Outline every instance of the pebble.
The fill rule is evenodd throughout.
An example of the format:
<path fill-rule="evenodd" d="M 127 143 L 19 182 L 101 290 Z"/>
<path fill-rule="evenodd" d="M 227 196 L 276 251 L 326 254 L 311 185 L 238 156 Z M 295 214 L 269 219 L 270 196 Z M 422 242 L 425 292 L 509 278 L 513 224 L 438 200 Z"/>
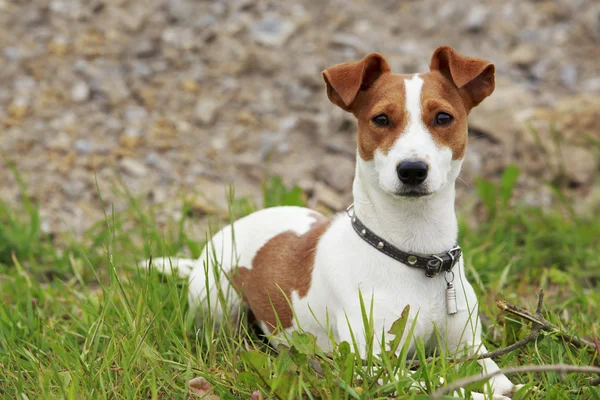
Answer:
<path fill-rule="evenodd" d="M 342 193 L 351 187 L 355 168 L 354 161 L 346 157 L 334 155 L 331 155 L 323 159 L 315 169 L 314 176 L 317 180 L 325 183 L 330 187 L 341 193 Z"/>
<path fill-rule="evenodd" d="M 283 45 L 294 32 L 296 30 L 296 26 L 294 22 L 283 18 L 275 14 L 271 14 L 264 17 L 258 22 L 254 24 L 250 27 L 250 33 L 252 37 L 257 43 L 270 47 L 279 47 Z"/>
<path fill-rule="evenodd" d="M 551 62 L 550 60 L 546 58 L 547 59 L 542 59 L 537 62 L 531 67 L 529 72 L 534 79 L 539 80 L 543 80 L 545 77 Z"/>
<path fill-rule="evenodd" d="M 145 63 L 139 62 L 134 62 L 133 65 L 133 75 L 140 78 L 146 78 L 152 75 L 153 73 L 151 66 Z"/>
<path fill-rule="evenodd" d="M 148 17 L 148 9 L 144 6 L 133 6 L 130 13 L 126 13 L 126 15 L 122 15 L 121 22 L 125 28 L 131 32 L 139 32 L 144 26 Z"/>
<path fill-rule="evenodd" d="M 320 182 L 317 182 L 314 187 L 314 195 L 318 202 L 331 209 L 335 211 L 340 211 L 345 208 L 345 204 L 341 196 L 334 190 L 328 186 Z"/>
<path fill-rule="evenodd" d="M 331 44 L 339 46 L 345 46 L 350 47 L 360 53 L 367 53 L 368 51 L 369 45 L 366 44 L 365 41 L 358 36 L 351 34 L 340 32 L 334 34 L 331 40 Z"/>
<path fill-rule="evenodd" d="M 288 103 L 291 108 L 298 109 L 311 109 L 315 107 L 315 103 L 309 102 L 313 95 L 313 91 L 305 86 L 297 83 L 293 83 L 288 86 Z"/>
<path fill-rule="evenodd" d="M 219 109 L 223 105 L 219 102 L 211 98 L 201 98 L 196 104 L 195 109 L 195 116 L 199 122 L 205 125 L 209 125 L 213 123 L 215 119 Z"/>
<path fill-rule="evenodd" d="M 152 40 L 145 39 L 137 41 L 134 47 L 134 53 L 137 57 L 142 58 L 151 57 L 157 54 L 158 50 L 158 43 Z"/>
<path fill-rule="evenodd" d="M 193 6 L 190 2 L 181 0 L 168 0 L 166 9 L 168 14 L 170 18 L 176 21 L 184 21 L 190 18 L 193 14 Z"/>
<path fill-rule="evenodd" d="M 14 82 L 14 87 L 15 91 L 23 93 L 29 93 L 36 87 L 37 83 L 35 79 L 29 76 L 22 76 L 17 78 Z"/>
<path fill-rule="evenodd" d="M 93 142 L 89 140 L 85 139 L 80 139 L 75 142 L 75 150 L 80 154 L 87 154 L 93 151 L 95 147 Z"/>
<path fill-rule="evenodd" d="M 147 169 L 144 164 L 135 159 L 131 158 L 123 158 L 120 162 L 120 166 L 123 171 L 133 177 L 141 177 L 147 175 Z"/>
<path fill-rule="evenodd" d="M 261 136 L 261 148 L 260 152 L 263 160 L 265 159 L 274 151 L 280 154 L 286 154 L 289 150 L 289 144 L 287 138 L 287 134 L 284 132 L 264 132 Z"/>
<path fill-rule="evenodd" d="M 561 78 L 561 82 L 567 87 L 572 89 L 577 86 L 578 76 L 577 67 L 573 64 L 569 64 L 564 66 L 561 70 L 560 76 Z"/>
<path fill-rule="evenodd" d="M 489 7 L 482 5 L 475 5 L 470 8 L 466 17 L 463 24 L 464 29 L 469 32 L 473 33 L 480 32 L 483 28 L 487 21 L 490 13 Z"/>
<path fill-rule="evenodd" d="M 527 68 L 531 66 L 537 59 L 536 49 L 533 45 L 525 44 L 521 44 L 516 47 L 509 55 L 509 59 L 513 65 L 523 68 Z"/>
<path fill-rule="evenodd" d="M 172 27 L 164 30 L 161 36 L 162 41 L 166 44 L 178 49 L 187 50 L 191 50 L 197 47 L 198 43 L 197 38 L 193 30 L 189 28 L 177 27 Z"/>
<path fill-rule="evenodd" d="M 100 88 L 108 97 L 113 104 L 119 104 L 125 101 L 130 97 L 131 93 L 127 84 L 124 77 L 121 72 L 115 72 L 107 74 L 100 82 Z"/>
<path fill-rule="evenodd" d="M 22 51 L 17 47 L 11 46 L 4 48 L 4 54 L 6 58 L 10 61 L 17 61 L 21 58 L 22 54 Z"/>
<path fill-rule="evenodd" d="M 148 117 L 148 113 L 146 109 L 142 107 L 138 106 L 126 106 L 123 114 L 126 121 L 132 122 L 136 122 L 145 121 Z"/>
<path fill-rule="evenodd" d="M 64 192 L 69 196 L 73 198 L 77 198 L 81 197 L 84 192 L 86 188 L 86 184 L 83 182 L 79 180 L 69 180 L 63 187 Z"/>
<path fill-rule="evenodd" d="M 64 132 L 60 132 L 58 135 L 52 138 L 47 142 L 46 147 L 49 149 L 57 151 L 68 151 L 71 146 L 71 139 L 69 135 Z"/>
<path fill-rule="evenodd" d="M 71 90 L 71 100 L 77 103 L 81 103 L 87 101 L 90 97 L 91 91 L 89 85 L 84 81 L 80 80 L 75 83 Z"/>
<path fill-rule="evenodd" d="M 73 71 L 77 73 L 85 74 L 89 74 L 90 66 L 87 60 L 79 58 L 73 64 Z"/>
<path fill-rule="evenodd" d="M 588 79 L 582 83 L 583 90 L 586 92 L 596 92 L 600 91 L 600 77 L 594 77 L 596 78 L 592 78 Z"/>

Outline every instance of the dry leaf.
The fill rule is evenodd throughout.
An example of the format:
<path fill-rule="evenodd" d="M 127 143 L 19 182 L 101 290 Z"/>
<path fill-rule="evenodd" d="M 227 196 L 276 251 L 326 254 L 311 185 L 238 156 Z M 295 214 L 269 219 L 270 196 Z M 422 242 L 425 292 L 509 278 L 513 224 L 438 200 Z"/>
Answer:
<path fill-rule="evenodd" d="M 189 381 L 189 390 L 191 394 L 195 395 L 204 399 L 211 400 L 220 400 L 219 396 L 212 394 L 208 394 L 213 390 L 213 386 L 203 377 L 195 377 Z"/>
<path fill-rule="evenodd" d="M 257 390 L 252 393 L 252 395 L 251 400 L 263 400 L 262 393 L 259 391 Z"/>

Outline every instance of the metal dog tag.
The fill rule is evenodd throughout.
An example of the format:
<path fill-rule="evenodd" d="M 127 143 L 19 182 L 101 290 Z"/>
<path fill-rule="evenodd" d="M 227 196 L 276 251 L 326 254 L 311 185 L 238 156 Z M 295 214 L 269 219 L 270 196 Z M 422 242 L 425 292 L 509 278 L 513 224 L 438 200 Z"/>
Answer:
<path fill-rule="evenodd" d="M 452 282 L 449 282 L 448 284 L 447 282 L 446 295 L 447 311 L 448 315 L 453 315 L 457 313 L 456 291 Z"/>

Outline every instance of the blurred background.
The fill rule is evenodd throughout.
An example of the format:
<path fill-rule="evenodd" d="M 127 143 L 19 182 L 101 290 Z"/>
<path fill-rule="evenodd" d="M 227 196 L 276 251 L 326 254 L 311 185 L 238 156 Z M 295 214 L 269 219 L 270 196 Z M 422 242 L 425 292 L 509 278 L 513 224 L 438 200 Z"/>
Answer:
<path fill-rule="evenodd" d="M 300 185 L 311 207 L 338 211 L 350 204 L 355 152 L 355 123 L 353 118 L 327 101 L 320 72 L 331 64 L 358 59 L 375 50 L 384 54 L 395 72 L 426 72 L 431 54 L 438 45 L 449 44 L 462 54 L 493 60 L 497 69 L 497 91 L 471 113 L 470 143 L 458 188 L 458 210 L 476 224 L 481 207 L 475 184 L 478 179 L 499 180 L 506 167 L 514 162 L 521 171 L 512 201 L 549 208 L 560 198 L 567 199 L 578 213 L 593 212 L 600 200 L 598 177 L 600 139 L 600 3 L 594 0 L 514 1 L 347 1 L 300 1 L 88 0 L 0 0 L 0 153 L 12 160 L 41 209 L 42 229 L 49 234 L 70 231 L 78 235 L 105 215 L 98 188 L 106 205 L 113 203 L 117 212 L 128 205 L 122 190 L 157 205 L 158 220 L 180 215 L 181 196 L 190 196 L 200 228 L 208 216 L 227 210 L 226 187 L 233 182 L 237 195 L 261 200 L 262 185 L 269 176 L 280 175 L 286 185 Z M 20 202 L 18 180 L 3 160 L 0 169 L 0 199 L 10 204 Z"/>

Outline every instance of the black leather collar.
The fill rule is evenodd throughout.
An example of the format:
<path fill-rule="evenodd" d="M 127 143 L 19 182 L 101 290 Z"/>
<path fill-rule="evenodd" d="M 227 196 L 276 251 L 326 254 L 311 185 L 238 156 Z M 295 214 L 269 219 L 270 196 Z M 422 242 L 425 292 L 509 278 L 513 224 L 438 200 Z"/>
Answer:
<path fill-rule="evenodd" d="M 356 216 L 352 210 L 353 206 L 350 206 L 347 211 L 354 229 L 362 239 L 381 252 L 398 261 L 410 267 L 425 269 L 425 275 L 430 278 L 435 276 L 441 272 L 450 272 L 454 266 L 460 259 L 462 252 L 461 248 L 457 244 L 455 247 L 444 253 L 429 255 L 425 255 L 413 253 L 407 253 L 399 249 L 383 239 L 364 226 Z"/>

